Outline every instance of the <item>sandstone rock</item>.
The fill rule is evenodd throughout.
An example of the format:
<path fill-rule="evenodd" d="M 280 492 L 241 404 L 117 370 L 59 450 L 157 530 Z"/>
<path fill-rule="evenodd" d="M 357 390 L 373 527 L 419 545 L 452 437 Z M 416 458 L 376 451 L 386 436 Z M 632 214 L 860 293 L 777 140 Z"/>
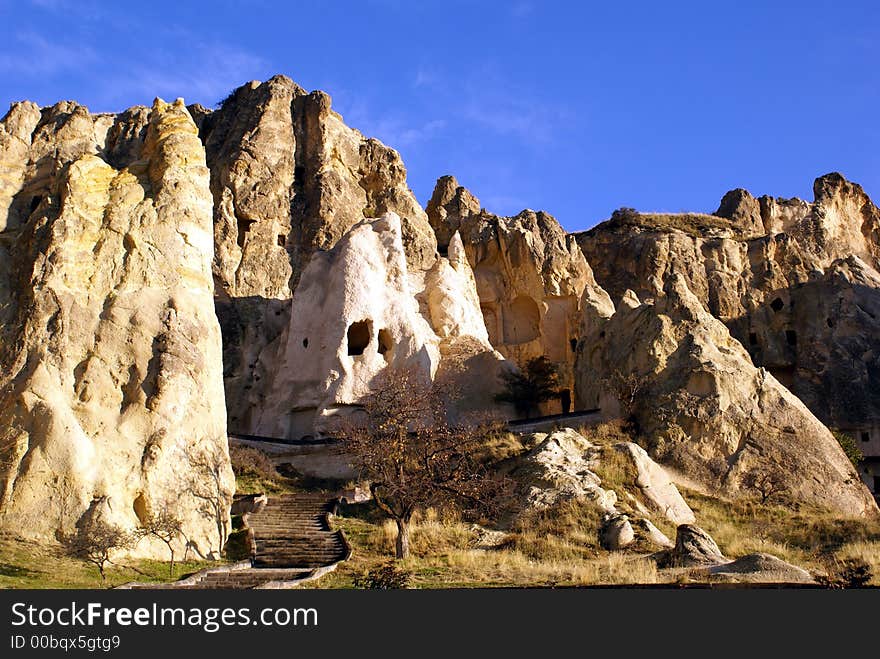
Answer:
<path fill-rule="evenodd" d="M 612 490 L 606 490 L 601 487 L 601 480 L 591 469 L 595 446 L 572 429 L 565 428 L 549 434 L 540 444 L 525 454 L 511 472 L 511 476 L 517 480 L 524 495 L 524 502 L 527 507 L 541 509 L 549 507 L 561 501 L 572 499 L 582 499 L 593 501 L 599 510 L 606 513 L 616 512 L 617 494 Z"/>
<path fill-rule="evenodd" d="M 650 520 L 643 518 L 639 518 L 631 522 L 635 535 L 636 540 L 648 546 L 653 546 L 663 548 L 670 548 L 674 546 L 667 536 L 658 529 Z"/>
<path fill-rule="evenodd" d="M 614 448 L 624 454 L 631 462 L 636 472 L 636 484 L 642 499 L 651 511 L 662 515 L 676 525 L 695 522 L 695 517 L 693 512 L 681 496 L 676 487 L 664 469 L 651 459 L 645 451 L 639 445 L 629 442 L 616 444 Z"/>
<path fill-rule="evenodd" d="M 729 559 L 725 558 L 711 536 L 699 527 L 689 524 L 682 524 L 677 529 L 676 540 L 674 548 L 654 555 L 660 567 L 707 567 L 730 563 Z"/>
<path fill-rule="evenodd" d="M 577 236 L 578 242 L 594 270 L 597 281 L 617 301 L 628 289 L 644 300 L 661 296 L 671 277 L 680 275 L 705 308 L 728 326 L 734 338 L 747 348 L 755 365 L 765 367 L 829 426 L 871 431 L 880 421 L 880 333 L 878 327 L 880 248 L 880 212 L 860 187 L 833 173 L 815 180 L 813 204 L 797 199 L 756 198 L 740 188 L 726 194 L 714 216 L 617 213 L 613 219 Z"/>
<path fill-rule="evenodd" d="M 481 308 L 491 343 L 501 354 L 522 366 L 530 358 L 544 355 L 559 366 L 563 388 L 569 392 L 569 403 L 578 409 L 579 403 L 571 398 L 574 349 L 577 339 L 579 298 L 586 295 L 596 306 L 604 306 L 610 314 L 614 309 L 606 293 L 596 284 L 589 266 L 574 241 L 547 213 L 525 210 L 515 217 L 499 217 L 480 209 L 479 201 L 450 175 L 439 179 L 427 209 L 428 218 L 436 234 L 441 253 L 450 245 L 455 233 L 460 235 L 469 261 L 475 275 Z M 546 412 L 561 412 L 562 402 L 547 406 Z"/>
<path fill-rule="evenodd" d="M 289 325 L 282 335 L 277 353 L 269 356 L 261 371 L 268 374 L 267 395 L 252 430 L 257 435 L 298 438 L 318 432 L 334 433 L 340 422 L 359 414 L 359 400 L 370 391 L 372 381 L 386 368 L 415 369 L 433 379 L 443 358 L 451 359 L 450 350 L 463 349 L 461 379 L 472 388 L 466 404 L 489 410 L 493 405 L 490 397 L 505 361 L 489 346 L 476 303 L 476 295 L 469 266 L 462 258 L 440 259 L 426 279 L 427 291 L 416 290 L 406 258 L 400 218 L 392 212 L 377 219 L 366 219 L 347 232 L 332 250 L 315 253 L 302 274 L 294 296 Z M 420 312 L 419 296 L 427 297 L 430 321 Z"/>
<path fill-rule="evenodd" d="M 724 324 L 710 315 L 690 290 L 683 275 L 672 276 L 663 295 L 652 302 L 622 304 L 611 318 L 587 314 L 581 340 L 586 349 L 578 356 L 577 368 L 580 400 L 601 400 L 603 409 L 613 409 L 623 394 L 608 387 L 625 375 L 628 391 L 623 413 L 633 415 L 650 444 L 650 453 L 655 459 L 671 465 L 708 486 L 733 495 L 748 495 L 743 478 L 751 469 L 779 470 L 788 498 L 849 515 L 876 514 L 877 507 L 829 430 L 793 395 L 765 370 L 754 367 L 744 347 L 731 336 Z"/>
<path fill-rule="evenodd" d="M 199 109 L 202 138 L 206 145 L 214 200 L 217 310 L 224 337 L 224 372 L 231 430 L 252 433 L 259 416 L 265 417 L 264 402 L 273 395 L 265 386 L 272 378 L 272 360 L 290 320 L 290 297 L 314 252 L 330 250 L 355 223 L 393 211 L 401 217 L 403 243 L 410 275 L 419 281 L 436 262 L 436 242 L 424 211 L 406 185 L 406 171 L 397 152 L 345 125 L 340 116 L 331 109 L 330 97 L 322 92 L 308 93 L 283 75 L 264 82 L 251 82 L 235 90 L 214 113 Z M 424 286 L 417 280 L 414 288 L 420 293 Z"/>
<path fill-rule="evenodd" d="M 707 568 L 706 573 L 717 579 L 722 579 L 726 581 L 760 583 L 814 583 L 814 579 L 808 571 L 768 554 L 762 553 L 754 553 L 742 557 L 730 562 Z"/>
<path fill-rule="evenodd" d="M 14 178 L 5 180 L 0 199 L 6 221 L 0 240 L 0 439 L 4 463 L 0 469 L 0 526 L 29 538 L 51 539 L 59 532 L 70 533 L 79 520 L 97 516 L 129 530 L 148 515 L 168 508 L 180 516 L 189 545 L 203 556 L 215 555 L 222 547 L 234 485 L 226 444 L 220 332 L 213 310 L 211 200 L 204 151 L 182 100 L 171 104 L 155 101 L 140 149 L 123 147 L 124 137 L 141 119 L 92 117 L 84 107 L 66 101 L 38 113 L 30 103 L 13 107 L 0 132 L 0 162 L 17 162 Z M 144 538 L 133 554 L 165 556 L 164 545 Z M 140 159 L 119 170 L 104 159 L 108 145 L 116 164 L 135 152 Z"/>
<path fill-rule="evenodd" d="M 615 551 L 623 549 L 633 543 L 635 539 L 635 533 L 627 515 L 616 513 L 606 514 L 599 532 L 599 540 L 602 547 L 608 550 Z"/>

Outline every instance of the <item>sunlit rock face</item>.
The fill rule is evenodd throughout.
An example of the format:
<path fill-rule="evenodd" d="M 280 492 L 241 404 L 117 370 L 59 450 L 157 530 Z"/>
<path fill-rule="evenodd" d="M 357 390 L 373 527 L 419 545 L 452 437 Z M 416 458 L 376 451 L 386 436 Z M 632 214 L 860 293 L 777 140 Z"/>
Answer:
<path fill-rule="evenodd" d="M 748 482 L 750 472 L 771 475 L 790 500 L 848 515 L 877 514 L 876 504 L 832 434 L 805 405 L 764 368 L 755 368 L 746 349 L 732 336 L 724 324 L 707 312 L 683 276 L 675 273 L 659 296 L 643 303 L 631 290 L 625 293 L 613 315 L 585 308 L 582 345 L 576 364 L 577 384 L 580 398 L 596 400 L 611 416 L 620 411 L 636 422 L 653 458 L 711 489 L 732 496 L 754 496 Z M 628 377 L 630 384 L 617 390 L 608 384 Z"/>
<path fill-rule="evenodd" d="M 449 175 L 439 179 L 427 208 L 428 216 L 442 252 L 456 232 L 461 235 L 465 252 L 474 271 L 481 309 L 492 345 L 507 358 L 522 366 L 531 358 L 544 355 L 558 366 L 564 393 L 561 399 L 547 404 L 545 412 L 558 412 L 583 405 L 573 399 L 573 364 L 578 335 L 580 298 L 585 294 L 597 303 L 613 309 L 607 294 L 596 283 L 591 270 L 573 236 L 568 235 L 553 217 L 545 213 L 525 210 L 515 217 L 499 217 L 481 209 L 479 200 Z"/>
<path fill-rule="evenodd" d="M 858 436 L 867 432 L 870 446 L 880 455 L 880 450 L 880 381 L 880 212 L 860 187 L 837 174 L 829 174 L 814 181 L 814 202 L 753 196 L 743 189 L 728 192 L 714 215 L 668 215 L 623 213 L 576 237 L 599 282 L 616 302 L 629 289 L 642 300 L 659 297 L 672 276 L 680 276 L 705 309 L 725 324 L 758 366 L 763 366 L 796 395 L 827 425 L 847 429 Z"/>
<path fill-rule="evenodd" d="M 281 336 L 267 388 L 270 393 L 252 430 L 259 435 L 299 438 L 319 433 L 332 434 L 343 424 L 356 421 L 361 399 L 371 391 L 377 377 L 388 368 L 421 372 L 427 378 L 435 378 L 444 361 L 456 361 L 462 372 L 456 377 L 467 390 L 464 406 L 454 405 L 457 409 L 493 409 L 492 393 L 504 361 L 489 345 L 479 309 L 471 269 L 461 254 L 460 239 L 450 258 L 440 257 L 424 277 L 412 277 L 405 253 L 400 217 L 389 212 L 378 219 L 365 219 L 346 233 L 333 249 L 315 254 L 303 272 L 293 298 L 289 326 Z M 420 311 L 420 299 L 425 300 L 426 312 Z M 413 285 L 423 280 L 424 290 Z"/>
<path fill-rule="evenodd" d="M 235 488 L 227 451 L 219 324 L 213 311 L 212 250 L 212 207 L 205 153 L 192 118 L 180 100 L 170 105 L 157 99 L 152 108 L 134 108 L 118 115 L 91 115 L 86 108 L 67 101 L 42 110 L 29 103 L 15 105 L 0 124 L 0 161 L 8 173 L 0 187 L 0 394 L 0 525 L 27 537 L 45 539 L 72 532 L 80 520 L 97 515 L 130 530 L 150 515 L 170 508 L 182 521 L 184 534 L 199 555 L 218 555 L 228 526 L 228 506 Z M 158 556 L 161 547 L 143 539 L 131 553 Z"/>
<path fill-rule="evenodd" d="M 276 76 L 265 82 L 251 82 L 233 91 L 218 109 L 193 108 L 207 152 L 214 203 L 214 274 L 217 285 L 217 311 L 224 335 L 224 374 L 231 432 L 252 432 L 271 392 L 266 389 L 281 336 L 288 328 L 293 291 L 314 253 L 329 250 L 358 222 L 394 211 L 401 219 L 401 231 L 409 273 L 417 280 L 435 264 L 436 243 L 424 211 L 406 184 L 406 171 L 397 152 L 345 125 L 341 116 L 332 110 L 330 96 L 320 91 L 308 93 L 285 76 Z"/>

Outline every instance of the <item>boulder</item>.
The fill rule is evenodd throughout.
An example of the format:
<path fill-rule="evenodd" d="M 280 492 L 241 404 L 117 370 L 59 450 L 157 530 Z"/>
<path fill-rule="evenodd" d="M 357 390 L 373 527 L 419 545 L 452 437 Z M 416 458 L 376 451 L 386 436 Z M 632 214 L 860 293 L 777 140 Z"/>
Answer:
<path fill-rule="evenodd" d="M 665 568 L 688 567 L 705 567 L 726 564 L 731 561 L 723 556 L 715 541 L 702 529 L 692 524 L 682 524 L 677 529 L 675 547 L 655 555 L 659 566 Z"/>
<path fill-rule="evenodd" d="M 635 533 L 627 515 L 618 513 L 611 513 L 604 516 L 602 524 L 599 531 L 599 540 L 602 547 L 608 550 L 615 551 L 623 549 L 632 544 L 635 539 Z"/>
<path fill-rule="evenodd" d="M 545 509 L 563 500 L 580 499 L 592 501 L 602 513 L 616 512 L 617 494 L 612 490 L 606 490 L 601 487 L 601 479 L 591 470 L 596 447 L 573 429 L 565 428 L 548 434 L 545 439 L 519 459 L 509 474 L 518 482 L 525 507 L 536 509 Z"/>
<path fill-rule="evenodd" d="M 706 570 L 706 574 L 710 575 L 715 579 L 737 582 L 768 583 L 800 583 L 805 584 L 816 583 L 811 574 L 802 568 L 765 553 L 753 553 L 724 564 L 710 567 Z"/>
<path fill-rule="evenodd" d="M 683 498 L 665 470 L 650 458 L 643 448 L 631 442 L 615 444 L 615 448 L 629 459 L 636 473 L 636 480 L 635 484 L 639 490 L 640 498 L 652 512 L 660 514 L 676 525 L 695 522 L 695 515 Z"/>
<path fill-rule="evenodd" d="M 650 547 L 669 548 L 673 547 L 674 543 L 648 519 L 644 518 L 632 520 L 631 524 L 634 531 L 636 540 Z"/>

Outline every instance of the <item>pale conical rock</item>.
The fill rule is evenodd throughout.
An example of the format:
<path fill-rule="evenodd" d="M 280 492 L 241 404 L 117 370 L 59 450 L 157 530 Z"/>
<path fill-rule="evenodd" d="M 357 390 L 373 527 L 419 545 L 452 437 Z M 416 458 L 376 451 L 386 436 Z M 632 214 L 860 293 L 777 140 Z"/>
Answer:
<path fill-rule="evenodd" d="M 359 401 L 371 391 L 371 383 L 387 368 L 418 371 L 433 379 L 444 357 L 443 347 L 470 339 L 474 351 L 465 362 L 462 380 L 480 383 L 483 393 L 476 403 L 483 409 L 492 408 L 490 383 L 497 380 L 505 361 L 489 347 L 476 300 L 473 278 L 466 261 L 441 259 L 426 279 L 426 291 L 415 289 L 404 250 L 400 218 L 392 212 L 375 219 L 366 219 L 348 231 L 332 250 L 316 253 L 302 273 L 293 300 L 289 325 L 283 334 L 271 363 L 263 366 L 272 375 L 266 389 L 271 392 L 252 428 L 254 434 L 298 438 L 319 432 L 330 434 L 359 413 Z M 419 296 L 428 298 L 429 318 L 420 312 Z"/>

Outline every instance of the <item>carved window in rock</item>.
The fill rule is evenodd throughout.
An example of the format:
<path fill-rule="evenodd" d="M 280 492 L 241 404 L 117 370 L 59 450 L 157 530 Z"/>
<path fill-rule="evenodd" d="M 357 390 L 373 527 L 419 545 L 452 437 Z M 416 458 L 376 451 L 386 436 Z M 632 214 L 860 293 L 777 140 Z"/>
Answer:
<path fill-rule="evenodd" d="M 785 330 L 785 334 L 786 342 L 789 346 L 797 346 L 797 334 L 795 330 Z"/>
<path fill-rule="evenodd" d="M 495 304 L 490 303 L 488 304 L 483 304 L 480 308 L 483 316 L 489 339 L 491 345 L 496 346 L 502 343 L 499 331 L 498 314 Z"/>
<path fill-rule="evenodd" d="M 525 343 L 538 338 L 540 331 L 540 312 L 537 304 L 530 296 L 517 296 L 512 303 L 504 309 L 503 317 L 504 343 L 513 345 Z"/>
<path fill-rule="evenodd" d="M 773 311 L 778 313 L 782 310 L 784 306 L 784 302 L 781 298 L 777 297 L 772 301 L 770 305 Z"/>
<path fill-rule="evenodd" d="M 864 442 L 869 442 L 870 440 L 870 433 L 866 431 L 862 431 L 864 432 L 861 432 L 861 441 Z"/>
<path fill-rule="evenodd" d="M 286 246 L 287 236 L 286 234 L 278 234 L 277 237 L 277 242 L 278 246 L 283 248 Z"/>
<path fill-rule="evenodd" d="M 251 226 L 257 221 L 236 216 L 237 224 L 237 244 L 242 249 L 244 248 L 247 234 L 251 231 Z"/>
<path fill-rule="evenodd" d="M 354 356 L 362 355 L 371 342 L 372 334 L 372 323 L 369 319 L 352 323 L 347 330 L 347 355 Z"/>
<path fill-rule="evenodd" d="M 384 357 L 386 361 L 390 361 L 391 356 L 394 345 L 392 337 L 389 331 L 383 328 L 379 330 L 377 338 L 378 342 L 378 353 Z"/>

